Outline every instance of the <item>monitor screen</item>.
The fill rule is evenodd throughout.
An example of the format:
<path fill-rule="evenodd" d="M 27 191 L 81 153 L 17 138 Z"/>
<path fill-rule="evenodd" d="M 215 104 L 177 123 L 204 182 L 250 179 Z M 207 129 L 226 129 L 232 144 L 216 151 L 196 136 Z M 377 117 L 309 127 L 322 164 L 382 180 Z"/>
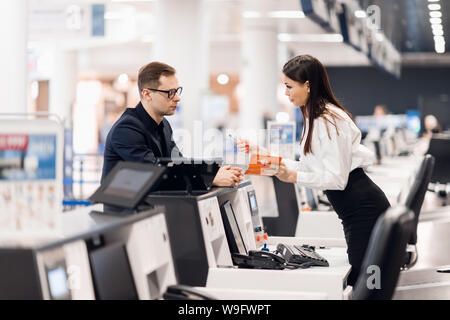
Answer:
<path fill-rule="evenodd" d="M 52 300 L 70 300 L 71 295 L 70 290 L 68 284 L 68 278 L 65 264 L 66 263 L 62 262 L 50 267 L 47 266 L 46 270 L 50 296 Z"/>
<path fill-rule="evenodd" d="M 254 229 L 255 232 L 259 232 L 262 231 L 262 228 L 260 220 L 258 208 L 255 191 L 253 190 L 248 192 L 248 196 L 251 212 L 252 222 Z"/>
<path fill-rule="evenodd" d="M 105 194 L 113 196 L 118 196 L 130 199 L 131 198 L 135 197 L 138 192 L 153 175 L 153 172 L 146 172 L 130 169 L 124 168 L 115 175 L 110 183 L 104 191 Z"/>
<path fill-rule="evenodd" d="M 166 167 L 166 174 L 155 191 L 187 191 L 188 193 L 203 191 L 203 194 L 210 189 L 216 174 L 219 169 L 219 164 L 223 161 L 220 159 L 206 159 L 184 158 L 158 158 L 158 164 Z"/>
<path fill-rule="evenodd" d="M 221 211 L 223 222 L 228 243 L 229 244 L 231 253 L 247 254 L 247 250 L 245 246 L 241 232 L 239 227 L 232 207 L 230 201 L 226 201 L 221 207 Z"/>
<path fill-rule="evenodd" d="M 96 294 L 96 298 L 102 300 L 137 300 L 138 298 L 131 269 L 129 263 L 125 245 L 120 242 L 119 243 L 109 244 L 104 247 L 91 251 L 89 255 Z"/>
<path fill-rule="evenodd" d="M 163 174 L 167 169 L 158 165 L 129 162 L 119 162 L 105 178 L 101 185 L 89 199 L 95 203 L 101 203 L 119 208 L 132 209 L 136 208 L 142 200 L 149 192 L 153 188 L 154 188 L 161 182 Z"/>
<path fill-rule="evenodd" d="M 277 201 L 274 201 L 274 199 L 278 199 L 276 197 L 275 189 L 272 177 L 251 175 L 249 177 L 252 183 L 258 202 L 258 209 L 260 217 L 274 217 L 274 218 L 279 216 L 278 207 Z"/>

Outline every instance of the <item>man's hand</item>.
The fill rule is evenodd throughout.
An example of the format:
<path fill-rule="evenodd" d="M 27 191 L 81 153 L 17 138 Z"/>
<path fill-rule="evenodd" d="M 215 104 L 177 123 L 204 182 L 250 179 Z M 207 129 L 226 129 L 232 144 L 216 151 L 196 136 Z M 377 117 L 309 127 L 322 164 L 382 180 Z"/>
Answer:
<path fill-rule="evenodd" d="M 226 165 L 228 166 L 221 167 L 218 171 L 213 181 L 213 185 L 215 186 L 222 187 L 236 187 L 243 179 L 243 175 L 242 171 L 244 171 L 240 168 L 235 167 L 231 167 L 230 165 Z"/>
<path fill-rule="evenodd" d="M 286 166 L 282 161 L 280 164 L 280 166 L 278 172 L 276 175 L 277 178 L 282 181 L 289 183 L 296 183 L 297 181 L 297 172 L 293 170 L 288 170 Z"/>

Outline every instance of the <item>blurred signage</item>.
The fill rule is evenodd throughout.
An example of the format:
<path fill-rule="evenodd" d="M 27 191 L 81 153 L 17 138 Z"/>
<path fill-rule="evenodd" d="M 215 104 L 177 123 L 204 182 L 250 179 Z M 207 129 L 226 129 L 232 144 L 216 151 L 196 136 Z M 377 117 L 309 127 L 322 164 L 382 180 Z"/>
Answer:
<path fill-rule="evenodd" d="M 301 0 L 302 10 L 306 16 L 320 25 L 328 32 L 337 32 L 342 34 L 344 42 L 351 46 L 356 50 L 363 52 L 374 65 L 397 77 L 400 77 L 401 71 L 401 55 L 389 40 L 384 35 L 380 26 L 380 17 L 381 11 L 378 6 L 372 5 L 363 10 L 361 8 L 358 1 L 354 0 Z"/>
<path fill-rule="evenodd" d="M 0 134 L 0 151 L 11 150 L 17 150 L 24 151 L 27 149 L 28 145 L 28 135 L 20 134 Z"/>
<path fill-rule="evenodd" d="M 21 134 L 0 134 L 0 181 L 38 180 L 56 179 L 56 135 L 30 134 L 31 135 Z"/>

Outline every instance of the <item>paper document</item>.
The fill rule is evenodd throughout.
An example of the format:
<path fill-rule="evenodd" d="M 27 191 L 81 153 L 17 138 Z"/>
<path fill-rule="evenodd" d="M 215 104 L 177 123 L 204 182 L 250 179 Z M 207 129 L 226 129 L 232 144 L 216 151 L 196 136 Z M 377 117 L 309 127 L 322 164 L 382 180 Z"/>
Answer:
<path fill-rule="evenodd" d="M 282 158 L 277 156 L 264 155 L 258 154 L 253 154 L 250 159 L 249 167 L 245 173 L 247 175 L 253 175 L 272 176 L 278 173 L 279 168 Z"/>

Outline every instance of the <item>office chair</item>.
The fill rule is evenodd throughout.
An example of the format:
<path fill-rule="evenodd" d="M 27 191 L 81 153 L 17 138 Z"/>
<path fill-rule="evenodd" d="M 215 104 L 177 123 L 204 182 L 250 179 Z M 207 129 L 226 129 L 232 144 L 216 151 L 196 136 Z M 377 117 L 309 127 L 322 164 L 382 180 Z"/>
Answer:
<path fill-rule="evenodd" d="M 446 184 L 450 182 L 450 165 L 449 167 L 450 159 L 450 137 L 445 135 L 434 135 L 430 142 L 429 149 L 427 153 L 431 155 L 435 158 L 435 167 L 430 181 L 434 183 Z"/>
<path fill-rule="evenodd" d="M 379 217 L 372 232 L 362 265 L 361 272 L 354 287 L 352 300 L 388 300 L 392 298 L 404 260 L 404 254 L 408 240 L 409 240 L 413 231 L 414 223 L 414 215 L 412 211 L 402 205 L 394 208 L 389 209 Z"/>
<path fill-rule="evenodd" d="M 404 200 L 401 204 L 414 212 L 414 228 L 408 243 L 409 245 L 407 249 L 404 266 L 404 269 L 411 268 L 417 261 L 418 255 L 416 246 L 417 240 L 417 228 L 421 209 L 433 171 L 435 160 L 433 156 L 429 154 L 425 155 L 417 172 L 411 187 L 408 192 Z"/>

